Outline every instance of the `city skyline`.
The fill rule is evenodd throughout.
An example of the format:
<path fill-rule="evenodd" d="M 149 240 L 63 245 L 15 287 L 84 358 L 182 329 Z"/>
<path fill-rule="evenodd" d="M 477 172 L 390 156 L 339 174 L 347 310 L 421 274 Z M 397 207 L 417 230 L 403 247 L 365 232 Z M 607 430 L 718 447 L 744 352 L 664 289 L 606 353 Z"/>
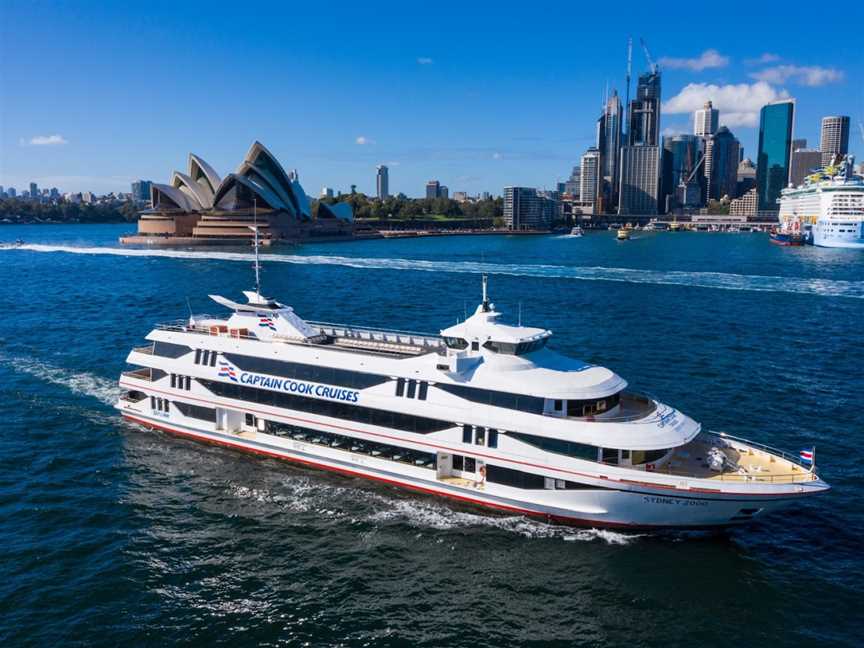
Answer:
<path fill-rule="evenodd" d="M 515 17 L 474 7 L 459 7 L 460 20 L 436 26 L 424 25 L 410 9 L 384 6 L 380 20 L 346 4 L 339 17 L 354 27 L 336 39 L 321 39 L 320 31 L 334 29 L 322 10 L 302 8 L 289 14 L 276 6 L 263 10 L 273 21 L 214 9 L 206 20 L 191 16 L 192 8 L 153 7 L 146 15 L 121 7 L 94 7 L 85 12 L 65 2 L 40 6 L 11 2 L 4 5 L 0 47 L 5 63 L 0 80 L 3 126 L 0 130 L 0 186 L 26 188 L 31 181 L 67 192 L 126 192 L 138 178 L 168 183 L 163 171 L 188 149 L 207 157 L 221 174 L 230 172 L 237 152 L 250 139 L 266 140 L 278 157 L 302 173 L 307 187 L 331 186 L 346 192 L 352 183 L 367 195 L 376 195 L 375 167 L 389 167 L 389 193 L 421 197 L 427 180 L 435 177 L 455 191 L 499 193 L 507 185 L 555 188 L 594 141 L 597 115 L 610 88 L 623 100 L 627 36 L 644 37 L 663 74 L 660 134 L 692 133 L 693 112 L 711 100 L 721 119 L 742 143 L 745 157 L 755 158 L 760 106 L 788 96 L 796 99 L 795 137 L 818 143 L 822 116 L 851 115 L 850 153 L 864 151 L 858 124 L 863 118 L 861 87 L 862 54 L 853 48 L 853 20 L 838 24 L 829 48 L 812 47 L 807 26 L 758 8 L 741 8 L 736 39 L 704 39 L 686 25 L 704 25 L 709 9 L 688 5 L 688 15 L 599 31 L 575 27 L 576 36 L 591 44 L 578 59 L 566 44 L 574 34 L 574 26 L 553 24 L 514 51 L 499 34 L 519 24 Z M 638 46 L 633 54 L 633 98 L 638 77 L 649 69 Z M 251 101 L 230 82 L 242 73 L 261 101 Z M 176 61 L 198 59 L 195 75 Z M 37 52 L 26 46 L 38 37 L 46 45 Z M 159 83 L 145 82 L 149 71 L 158 71 Z M 777 28 L 765 33 L 763 20 L 770 20 Z M 71 50 L 63 42 L 86 43 Z M 602 9 L 586 8 L 588 19 Z"/>

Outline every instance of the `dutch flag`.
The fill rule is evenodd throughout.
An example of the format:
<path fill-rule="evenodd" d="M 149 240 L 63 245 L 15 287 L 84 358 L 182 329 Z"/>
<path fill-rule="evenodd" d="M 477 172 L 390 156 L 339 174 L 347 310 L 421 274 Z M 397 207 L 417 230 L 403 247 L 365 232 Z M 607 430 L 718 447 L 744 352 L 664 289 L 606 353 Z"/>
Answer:
<path fill-rule="evenodd" d="M 815 448 L 808 448 L 806 449 L 802 449 L 799 454 L 801 462 L 808 465 L 813 465 L 814 458 L 815 452 Z"/>

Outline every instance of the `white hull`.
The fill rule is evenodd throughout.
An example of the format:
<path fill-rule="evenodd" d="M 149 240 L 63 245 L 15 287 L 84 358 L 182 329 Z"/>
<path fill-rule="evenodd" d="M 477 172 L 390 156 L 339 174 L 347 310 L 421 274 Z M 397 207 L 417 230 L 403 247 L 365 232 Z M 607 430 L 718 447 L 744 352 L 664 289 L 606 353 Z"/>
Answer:
<path fill-rule="evenodd" d="M 847 225 L 843 223 L 819 220 L 812 229 L 813 239 L 813 244 L 820 247 L 833 248 L 864 249 L 864 222 L 856 222 L 852 225 Z"/>
<path fill-rule="evenodd" d="M 537 517 L 566 524 L 615 528 L 698 528 L 725 527 L 745 524 L 762 515 L 789 506 L 804 493 L 763 493 L 759 495 L 698 494 L 647 483 L 615 483 L 614 488 L 607 486 L 610 480 L 603 480 L 597 490 L 558 491 L 536 491 L 529 500 L 524 491 L 493 484 L 462 486 L 443 482 L 435 477 L 435 471 L 377 458 L 343 449 L 334 449 L 308 442 L 278 437 L 251 431 L 228 433 L 153 417 L 136 411 L 131 405 L 119 407 L 127 420 L 152 428 L 201 441 L 286 460 L 321 469 L 365 478 L 432 495 L 440 496 L 492 509 Z"/>

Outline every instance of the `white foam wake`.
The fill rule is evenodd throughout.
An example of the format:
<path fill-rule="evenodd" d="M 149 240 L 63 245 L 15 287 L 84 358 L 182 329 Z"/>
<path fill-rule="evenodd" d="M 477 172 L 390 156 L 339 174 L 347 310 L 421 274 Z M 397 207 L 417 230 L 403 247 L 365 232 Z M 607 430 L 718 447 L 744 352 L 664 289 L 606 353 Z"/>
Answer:
<path fill-rule="evenodd" d="M 120 388 L 116 382 L 85 372 L 77 372 L 55 366 L 46 362 L 24 357 L 11 357 L 0 353 L 0 364 L 5 365 L 18 372 L 27 374 L 45 382 L 64 387 L 74 393 L 94 398 L 108 405 L 113 405 L 119 396 Z"/>
<path fill-rule="evenodd" d="M 611 281 L 640 284 L 673 285 L 730 290 L 791 293 L 864 299 L 864 282 L 813 278 L 754 275 L 715 272 L 671 271 L 595 266 L 572 266 L 541 264 L 503 264 L 463 261 L 434 261 L 413 259 L 302 255 L 267 254 L 265 258 L 269 262 L 311 265 L 329 265 L 365 269 L 401 270 L 476 274 L 481 273 L 563 279 Z M 237 261 L 248 263 L 252 259 L 251 254 L 235 252 L 159 249 L 148 249 L 31 244 L 2 249 L 130 257 L 155 257 L 179 259 Z"/>

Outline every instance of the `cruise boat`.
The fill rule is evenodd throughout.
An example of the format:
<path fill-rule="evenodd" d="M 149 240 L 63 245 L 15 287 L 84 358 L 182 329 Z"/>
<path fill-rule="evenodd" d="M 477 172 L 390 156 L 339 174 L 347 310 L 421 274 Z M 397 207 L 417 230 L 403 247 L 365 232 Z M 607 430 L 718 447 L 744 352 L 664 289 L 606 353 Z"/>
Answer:
<path fill-rule="evenodd" d="M 583 230 L 580 226 L 576 225 L 571 229 L 570 234 L 571 237 L 582 237 L 583 235 Z"/>
<path fill-rule="evenodd" d="M 854 174 L 854 156 L 847 155 L 838 166 L 830 165 L 806 177 L 802 185 L 785 189 L 781 192 L 779 216 L 781 230 L 791 232 L 801 231 L 801 235 L 816 246 L 836 248 L 853 248 L 864 249 L 864 177 Z"/>
<path fill-rule="evenodd" d="M 122 373 L 119 382 L 123 390 L 116 406 L 127 420 L 170 433 L 495 509 L 573 524 L 603 527 L 718 527 L 743 524 L 830 488 L 816 473 L 812 453 L 804 460 L 757 443 L 704 429 L 690 417 L 652 397 L 629 390 L 626 380 L 609 369 L 562 356 L 549 348 L 552 331 L 507 323 L 489 299 L 484 275 L 482 300 L 472 316 L 433 335 L 306 321 L 289 306 L 262 295 L 259 281 L 242 302 L 210 295 L 227 313 L 224 317 L 200 316 L 156 326 L 126 359 L 133 368 Z"/>

